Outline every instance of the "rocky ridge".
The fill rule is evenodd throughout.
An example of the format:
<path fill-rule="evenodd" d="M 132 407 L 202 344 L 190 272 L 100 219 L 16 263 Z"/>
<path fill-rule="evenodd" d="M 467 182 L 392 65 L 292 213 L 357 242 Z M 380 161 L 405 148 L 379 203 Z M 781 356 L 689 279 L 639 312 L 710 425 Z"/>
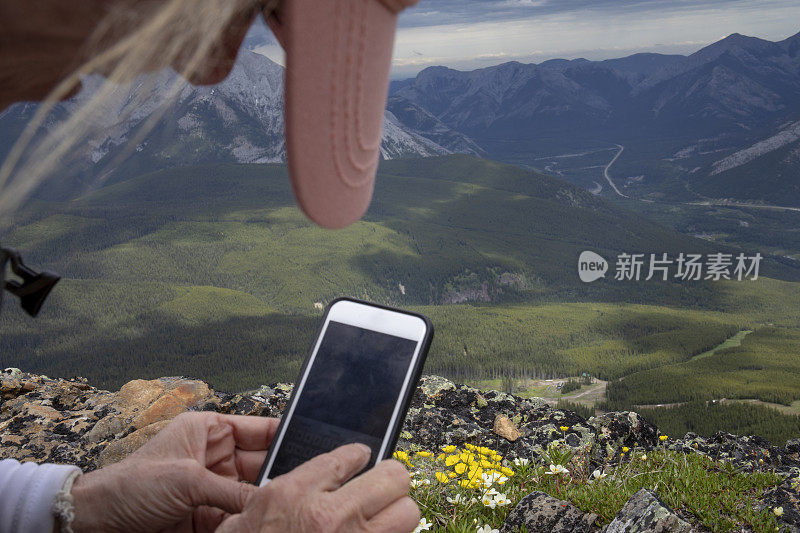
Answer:
<path fill-rule="evenodd" d="M 178 377 L 131 381 L 115 392 L 95 389 L 84 378 L 58 379 L 25 373 L 15 368 L 0 372 L 0 457 L 28 461 L 76 464 L 86 471 L 119 461 L 145 443 L 177 415 L 190 409 L 242 415 L 279 416 L 288 402 L 293 385 L 278 383 L 245 393 L 233 394 L 215 391 L 202 381 Z M 496 391 L 482 391 L 435 376 L 424 376 L 415 394 L 402 431 L 400 447 L 414 444 L 430 450 L 449 444 L 473 443 L 494 448 L 508 458 L 535 457 L 554 440 L 561 439 L 578 453 L 585 453 L 597 465 L 612 461 L 621 446 L 651 449 L 660 444 L 658 429 L 634 412 L 611 412 L 585 420 L 576 413 L 553 408 L 540 398 L 525 399 Z M 789 441 L 785 447 L 774 446 L 760 437 L 737 436 L 721 432 L 707 438 L 692 434 L 665 442 L 669 449 L 723 459 L 748 470 L 767 468 L 787 476 L 787 482 L 765 495 L 765 505 L 783 506 L 787 531 L 800 531 L 800 496 L 788 480 L 800 476 L 800 439 Z M 636 494 L 606 531 L 657 531 L 656 522 L 662 531 L 688 531 L 686 523 L 664 506 L 656 496 L 643 490 Z M 560 530 L 556 524 L 570 524 L 568 531 L 590 531 L 592 520 L 548 496 L 532 493 L 508 516 L 524 522 L 533 509 L 546 530 Z M 542 508 L 570 514 L 542 517 Z"/>

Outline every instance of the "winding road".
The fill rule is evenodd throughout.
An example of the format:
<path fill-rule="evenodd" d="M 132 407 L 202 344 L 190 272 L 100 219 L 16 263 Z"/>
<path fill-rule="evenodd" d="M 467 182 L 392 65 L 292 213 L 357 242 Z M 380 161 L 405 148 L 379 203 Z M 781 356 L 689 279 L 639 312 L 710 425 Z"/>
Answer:
<path fill-rule="evenodd" d="M 724 200 L 707 200 L 709 201 L 692 202 L 688 202 L 683 205 L 734 207 L 761 209 L 796 212 L 800 212 L 800 208 L 796 207 L 792 207 L 763 204 L 756 204 Z M 620 197 L 631 198 L 631 197 L 621 192 L 611 178 L 609 172 L 610 169 L 620 156 L 624 150 L 624 145 L 615 144 L 619 149 L 613 158 L 604 168 L 604 176 L 611 187 Z M 652 200 L 638 199 L 640 201 L 649 202 L 653 202 Z M 595 192 L 597 189 L 589 191 L 598 195 L 600 191 Z"/>
<path fill-rule="evenodd" d="M 605 166 L 604 171 L 604 176 L 613 190 L 620 196 L 626 198 L 631 198 L 620 191 L 612 180 L 609 174 L 609 170 L 616 161 L 620 156 L 624 150 L 624 146 L 617 144 L 619 150 L 611 161 Z"/>
<path fill-rule="evenodd" d="M 723 206 L 738 207 L 775 210 L 800 212 L 800 208 L 794 207 L 778 206 L 762 204 L 752 204 L 748 203 L 721 200 L 717 201 L 690 202 L 689 205 L 710 206 Z"/>

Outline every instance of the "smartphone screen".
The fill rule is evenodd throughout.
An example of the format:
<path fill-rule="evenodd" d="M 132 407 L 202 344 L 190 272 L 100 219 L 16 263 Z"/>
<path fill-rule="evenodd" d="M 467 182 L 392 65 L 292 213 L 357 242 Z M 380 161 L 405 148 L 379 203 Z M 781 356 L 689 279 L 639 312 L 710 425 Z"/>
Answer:
<path fill-rule="evenodd" d="M 372 455 L 368 468 L 374 466 L 388 430 L 419 342 L 409 339 L 329 319 L 297 397 L 287 414 L 289 418 L 285 430 L 274 445 L 278 446 L 277 453 L 267 461 L 263 479 L 272 478 L 288 472 L 319 454 L 328 452 L 344 444 L 359 442 L 371 447 Z"/>

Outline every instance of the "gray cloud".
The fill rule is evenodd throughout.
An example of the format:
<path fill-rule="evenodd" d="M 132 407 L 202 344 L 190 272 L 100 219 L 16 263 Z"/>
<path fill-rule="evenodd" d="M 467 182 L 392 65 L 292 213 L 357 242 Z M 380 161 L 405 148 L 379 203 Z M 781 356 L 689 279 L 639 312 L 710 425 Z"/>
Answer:
<path fill-rule="evenodd" d="M 421 0 L 418 5 L 403 12 L 400 16 L 392 74 L 393 78 L 411 77 L 427 66 L 442 65 L 465 71 L 511 61 L 535 63 L 555 58 L 571 59 L 581 57 L 594 60 L 621 57 L 639 52 L 648 52 L 689 54 L 730 34 L 736 32 L 771 40 L 780 40 L 800 31 L 800 2 L 796 0 Z M 265 25 L 256 23 L 247 38 L 245 46 L 282 63 L 283 52 Z"/>
<path fill-rule="evenodd" d="M 484 67 L 512 60 L 533 63 L 555 58 L 607 59 L 642 52 L 689 54 L 730 34 L 736 32 L 771 40 L 780 40 L 796 33 L 800 28 L 800 3 L 794 0 L 469 0 L 422 0 L 419 4 L 401 14 L 393 68 L 393 78 L 411 77 L 426 66 L 441 65 L 467 70 Z"/>
<path fill-rule="evenodd" d="M 604 14 L 617 13 L 624 14 L 654 12 L 668 12 L 714 8 L 737 9 L 744 7 L 750 8 L 784 3 L 770 0 L 583 0 L 421 0 L 418 5 L 407 10 L 401 15 L 400 26 L 404 27 L 508 21 L 555 14 L 600 12 Z"/>

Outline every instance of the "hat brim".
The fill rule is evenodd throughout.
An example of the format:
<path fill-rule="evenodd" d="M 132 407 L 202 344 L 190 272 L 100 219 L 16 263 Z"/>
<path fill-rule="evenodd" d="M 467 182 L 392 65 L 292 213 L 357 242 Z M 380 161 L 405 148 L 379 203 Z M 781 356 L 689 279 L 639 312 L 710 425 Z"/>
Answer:
<path fill-rule="evenodd" d="M 379 157 L 397 14 L 377 0 L 287 0 L 282 5 L 279 24 L 273 19 L 270 24 L 286 52 L 285 112 L 287 157 L 292 187 L 298 203 L 310 220 L 326 228 L 341 228 L 359 219 L 366 212 L 371 199 Z"/>

